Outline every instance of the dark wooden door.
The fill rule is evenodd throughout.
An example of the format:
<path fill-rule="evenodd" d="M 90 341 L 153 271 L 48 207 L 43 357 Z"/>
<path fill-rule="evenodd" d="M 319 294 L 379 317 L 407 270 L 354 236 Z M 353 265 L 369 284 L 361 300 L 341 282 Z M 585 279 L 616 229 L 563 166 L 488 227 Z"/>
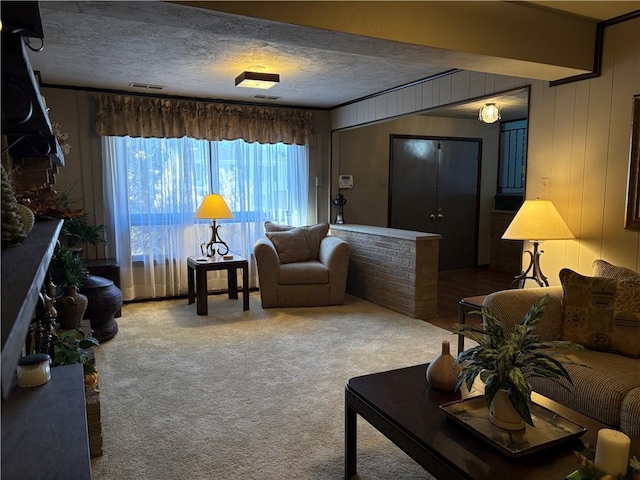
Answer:
<path fill-rule="evenodd" d="M 478 191 L 481 140 L 406 136 L 392 136 L 390 162 L 389 226 L 394 228 L 442 234 L 439 251 L 439 271 L 472 268 L 477 265 Z"/>

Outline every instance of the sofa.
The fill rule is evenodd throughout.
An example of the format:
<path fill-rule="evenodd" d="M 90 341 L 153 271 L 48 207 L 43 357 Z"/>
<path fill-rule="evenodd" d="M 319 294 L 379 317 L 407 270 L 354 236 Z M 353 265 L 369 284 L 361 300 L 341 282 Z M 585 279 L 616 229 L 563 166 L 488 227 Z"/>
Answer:
<path fill-rule="evenodd" d="M 504 290 L 487 295 L 483 303 L 503 325 L 507 333 L 520 322 L 539 296 L 548 295 L 549 299 L 543 315 L 535 330 L 542 340 L 569 340 L 584 346 L 587 350 L 558 350 L 566 358 L 561 360 L 572 378 L 573 386 L 564 380 L 560 382 L 565 388 L 546 378 L 529 378 L 533 390 L 549 398 L 600 421 L 631 436 L 640 436 L 640 275 L 634 271 L 613 265 L 603 260 L 596 260 L 593 265 L 593 276 L 584 276 L 565 268 L 560 273 L 561 286 L 539 288 Z"/>
<path fill-rule="evenodd" d="M 254 245 L 254 253 L 257 265 L 260 297 L 263 308 L 336 305 L 344 303 L 350 252 L 349 244 L 339 238 L 328 235 L 329 225 L 325 223 L 301 227 L 296 227 L 265 222 L 265 236 L 259 238 Z"/>

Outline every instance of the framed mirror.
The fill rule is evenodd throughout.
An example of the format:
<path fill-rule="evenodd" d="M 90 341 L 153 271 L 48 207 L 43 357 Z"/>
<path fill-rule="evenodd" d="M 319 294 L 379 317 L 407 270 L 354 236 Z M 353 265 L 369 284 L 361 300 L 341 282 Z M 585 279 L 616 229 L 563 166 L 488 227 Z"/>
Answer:
<path fill-rule="evenodd" d="M 626 215 L 626 220 L 625 229 L 634 230 L 640 231 L 640 96 L 634 96 L 633 120 L 629 168 Z"/>

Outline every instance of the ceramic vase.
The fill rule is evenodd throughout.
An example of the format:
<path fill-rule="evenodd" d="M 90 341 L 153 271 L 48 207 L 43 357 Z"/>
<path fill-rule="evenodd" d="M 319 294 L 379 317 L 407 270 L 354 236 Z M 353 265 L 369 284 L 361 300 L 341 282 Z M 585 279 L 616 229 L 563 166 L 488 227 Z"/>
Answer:
<path fill-rule="evenodd" d="M 490 407 L 489 415 L 489 419 L 491 423 L 500 428 L 513 431 L 521 430 L 525 428 L 526 424 L 515 409 L 508 396 L 507 390 L 501 389 L 496 392 L 496 393 Z"/>
<path fill-rule="evenodd" d="M 450 341 L 442 341 L 442 353 L 431 362 L 427 368 L 426 373 L 426 378 L 433 389 L 444 391 L 455 391 L 456 382 L 462 367 L 458 365 L 454 368 L 455 359 L 450 353 Z"/>
<path fill-rule="evenodd" d="M 68 330 L 80 327 L 88 304 L 88 300 L 86 296 L 78 292 L 77 285 L 66 285 L 64 295 L 57 300 L 55 305 L 57 314 L 57 319 L 62 330 Z"/>

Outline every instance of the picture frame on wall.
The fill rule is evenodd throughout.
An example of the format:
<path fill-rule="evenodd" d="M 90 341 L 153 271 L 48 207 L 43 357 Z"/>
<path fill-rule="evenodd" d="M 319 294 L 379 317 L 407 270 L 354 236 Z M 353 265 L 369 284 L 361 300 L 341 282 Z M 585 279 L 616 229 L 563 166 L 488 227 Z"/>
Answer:
<path fill-rule="evenodd" d="M 626 218 L 625 229 L 640 231 L 640 95 L 634 97 L 633 119 L 629 166 L 629 171 L 627 195 Z"/>

